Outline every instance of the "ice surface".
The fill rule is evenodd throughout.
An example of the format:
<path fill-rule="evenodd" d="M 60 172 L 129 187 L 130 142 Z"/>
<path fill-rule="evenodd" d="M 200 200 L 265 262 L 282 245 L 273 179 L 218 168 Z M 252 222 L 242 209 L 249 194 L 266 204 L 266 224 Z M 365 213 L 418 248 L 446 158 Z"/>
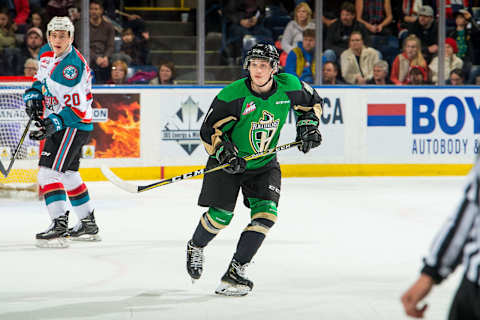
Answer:
<path fill-rule="evenodd" d="M 233 221 L 205 250 L 206 258 L 204 275 L 193 285 L 185 270 L 185 248 L 203 210 L 195 205 L 200 187 L 200 180 L 183 181 L 138 194 L 129 194 L 106 182 L 86 183 L 96 204 L 96 215 L 103 241 L 98 243 L 71 242 L 69 249 L 40 249 L 35 247 L 34 234 L 49 227 L 49 217 L 42 203 L 13 200 L 0 200 L 2 224 L 0 236 L 0 319 L 197 319 L 289 320 L 294 319 L 406 319 L 399 300 L 401 295 L 417 277 L 422 257 L 439 227 L 455 208 L 461 196 L 465 179 L 461 177 L 412 178 L 284 178 L 279 209 L 279 218 L 247 271 L 255 286 L 250 296 L 236 298 L 215 296 L 214 291 L 235 249 L 241 231 L 249 222 L 249 212 L 239 201 Z M 433 290 L 427 301 L 429 305 L 425 319 L 444 319 L 461 276 L 460 269 L 455 274 Z"/>

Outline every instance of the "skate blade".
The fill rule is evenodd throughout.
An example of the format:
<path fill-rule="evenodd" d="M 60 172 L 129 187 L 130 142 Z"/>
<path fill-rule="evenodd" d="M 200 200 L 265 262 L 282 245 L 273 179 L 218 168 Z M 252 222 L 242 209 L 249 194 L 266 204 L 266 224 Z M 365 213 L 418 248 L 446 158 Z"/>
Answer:
<path fill-rule="evenodd" d="M 46 239 L 38 239 L 37 238 L 36 247 L 41 248 L 68 248 L 69 246 L 69 241 L 67 238 L 61 237 L 63 238 L 57 238 L 48 240 Z"/>
<path fill-rule="evenodd" d="M 101 241 L 101 237 L 97 234 L 92 235 L 88 234 L 84 234 L 77 237 L 74 237 L 70 236 L 70 240 L 75 241 L 93 242 L 97 242 Z"/>
<path fill-rule="evenodd" d="M 222 281 L 215 291 L 215 293 L 219 295 L 230 296 L 244 296 L 248 294 L 251 290 L 250 287 L 242 285 L 237 285 L 235 286 L 229 283 L 223 282 Z"/>

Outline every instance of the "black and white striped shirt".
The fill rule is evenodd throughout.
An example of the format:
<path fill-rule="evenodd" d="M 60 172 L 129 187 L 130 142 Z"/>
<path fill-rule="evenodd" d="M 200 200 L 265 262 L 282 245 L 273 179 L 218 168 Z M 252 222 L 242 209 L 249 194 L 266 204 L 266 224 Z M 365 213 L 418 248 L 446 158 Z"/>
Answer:
<path fill-rule="evenodd" d="M 429 275 L 434 279 L 436 283 L 439 283 L 455 270 L 458 265 L 462 263 L 465 265 L 465 275 L 468 280 L 472 282 L 480 285 L 480 213 L 479 209 L 480 205 L 479 199 L 480 177 L 480 158 L 479 158 L 469 174 L 467 187 L 466 187 L 463 199 L 454 213 L 443 225 L 435 237 L 428 254 L 424 259 L 424 266 L 421 272 Z"/>

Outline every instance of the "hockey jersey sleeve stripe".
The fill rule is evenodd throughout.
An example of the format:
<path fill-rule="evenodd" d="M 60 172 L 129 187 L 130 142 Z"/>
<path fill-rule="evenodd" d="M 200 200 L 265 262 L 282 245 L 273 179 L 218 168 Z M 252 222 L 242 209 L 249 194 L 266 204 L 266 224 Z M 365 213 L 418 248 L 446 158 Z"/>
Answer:
<path fill-rule="evenodd" d="M 75 115 L 77 115 L 80 119 L 84 119 L 86 114 L 86 112 L 84 112 L 74 107 L 71 107 L 71 109 Z"/>

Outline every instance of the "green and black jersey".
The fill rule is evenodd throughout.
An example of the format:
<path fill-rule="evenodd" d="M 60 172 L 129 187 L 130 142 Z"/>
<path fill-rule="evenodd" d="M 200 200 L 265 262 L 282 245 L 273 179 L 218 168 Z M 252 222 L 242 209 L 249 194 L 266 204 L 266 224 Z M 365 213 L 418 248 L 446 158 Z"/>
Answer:
<path fill-rule="evenodd" d="M 281 130 L 292 107 L 297 116 L 303 113 L 313 112 L 320 119 L 322 100 L 313 88 L 302 82 L 295 76 L 285 73 L 274 76 L 272 90 L 265 94 L 256 93 L 251 88 L 250 80 L 246 78 L 238 80 L 227 86 L 215 97 L 202 125 L 200 132 L 201 138 L 207 151 L 212 156 L 215 152 L 216 146 L 223 140 L 230 140 L 236 145 L 239 151 L 239 156 L 243 157 L 272 148 L 277 146 Z M 271 161 L 275 156 L 274 154 L 253 160 L 247 162 L 247 170 L 259 168 Z"/>

